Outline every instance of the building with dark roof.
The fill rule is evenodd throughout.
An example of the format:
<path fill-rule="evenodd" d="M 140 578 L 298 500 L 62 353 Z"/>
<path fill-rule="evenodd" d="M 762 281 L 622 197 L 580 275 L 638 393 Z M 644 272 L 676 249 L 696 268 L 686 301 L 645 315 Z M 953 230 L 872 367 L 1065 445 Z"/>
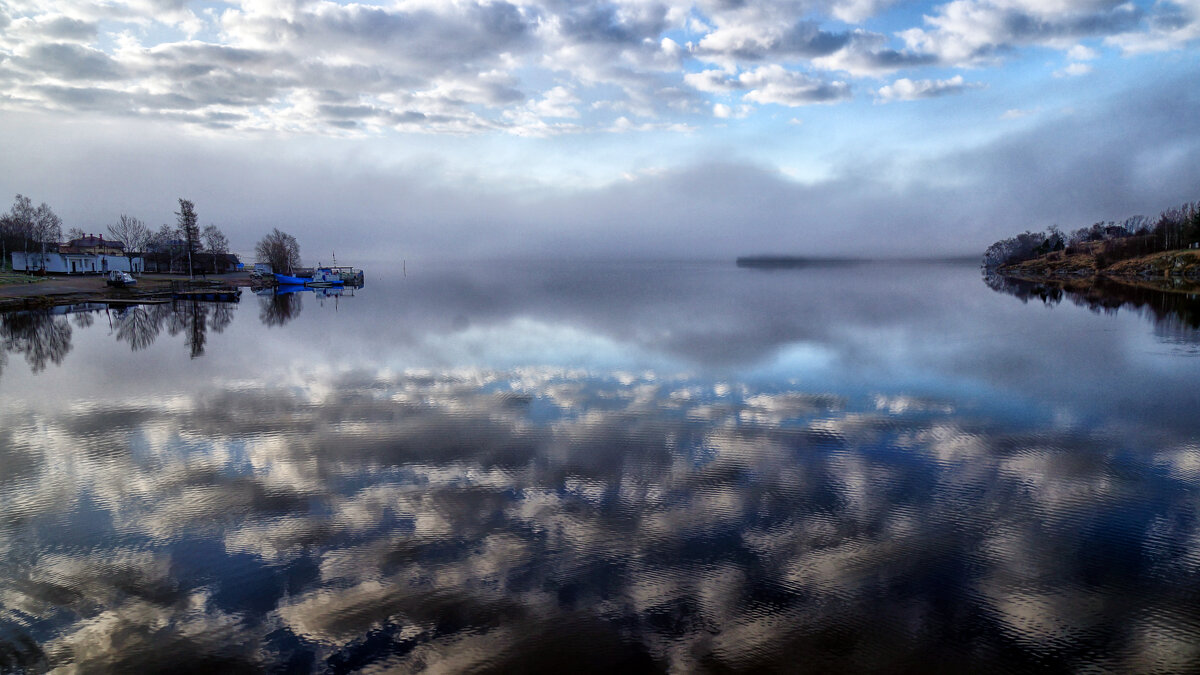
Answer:
<path fill-rule="evenodd" d="M 90 254 L 114 256 L 125 256 L 125 246 L 123 242 L 115 240 L 105 240 L 103 236 L 90 235 L 72 240 L 65 246 L 60 248 L 60 252 L 76 254 Z"/>

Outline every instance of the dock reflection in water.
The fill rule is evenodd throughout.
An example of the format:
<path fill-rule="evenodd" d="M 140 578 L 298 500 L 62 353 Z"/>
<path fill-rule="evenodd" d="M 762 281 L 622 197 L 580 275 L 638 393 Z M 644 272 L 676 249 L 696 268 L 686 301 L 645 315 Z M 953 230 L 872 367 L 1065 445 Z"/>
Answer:
<path fill-rule="evenodd" d="M 760 275 L 715 281 L 760 300 L 758 306 L 686 290 L 713 275 L 670 273 L 677 285 L 661 300 L 649 292 L 622 309 L 644 315 L 633 330 L 565 298 L 556 277 L 473 286 L 455 302 L 432 291 L 387 297 L 407 315 L 348 312 L 337 343 L 324 341 L 331 307 L 269 328 L 236 307 L 228 329 L 248 358 L 215 346 L 194 362 L 174 349 L 161 377 L 107 396 L 48 402 L 12 395 L 16 387 L 49 380 L 66 389 L 73 362 L 0 382 L 0 670 L 67 668 L 115 672 L 180 668 L 216 672 L 397 670 L 531 672 L 901 671 L 1018 672 L 1037 670 L 1191 671 L 1200 666 L 1200 519 L 1200 428 L 1167 404 L 1193 407 L 1196 393 L 1182 389 L 1198 360 L 1178 353 L 1132 354 L 1139 375 L 1114 358 L 1110 318 L 1083 312 L 1062 316 L 994 294 L 976 280 L 970 301 L 887 316 L 873 308 L 880 284 L 855 273 L 834 279 L 845 292 L 834 305 L 824 291 L 797 298 L 797 278 Z M 568 315 L 574 320 L 548 343 L 605 342 L 582 329 L 591 320 L 627 337 L 628 355 L 647 343 L 709 358 L 717 349 L 697 325 L 690 302 L 714 308 L 705 321 L 745 327 L 736 357 L 806 338 L 832 363 L 868 363 L 875 376 L 866 387 L 804 370 L 669 369 L 580 367 L 572 362 L 496 367 L 457 356 L 504 340 L 512 324 L 521 340 Z M 1150 421 L 1121 398 L 1089 394 L 1099 379 L 1057 377 L 1054 390 L 1030 386 L 1025 400 L 1010 391 L 1068 357 L 1111 365 L 1117 380 L 1173 423 Z M 100 314 L 90 326 L 52 320 L 73 333 L 83 355 L 123 356 Z M 996 337 L 1000 327 L 1027 327 L 1033 337 L 1061 325 L 1094 344 L 1038 348 Z M 395 368 L 381 341 L 416 350 L 436 341 L 454 360 Z M 821 338 L 810 326 L 821 311 L 848 311 L 839 321 L 869 339 Z M 978 271 L 913 273 L 914 285 L 942 278 L 959 294 Z M 922 390 L 884 361 L 898 353 L 934 381 Z M 937 339 L 966 344 L 967 360 L 944 348 L 931 357 L 912 345 Z M 548 299 L 503 310 L 506 292 L 532 299 L 538 286 L 555 289 Z M 892 337 L 871 354 L 868 327 Z M 324 362 L 307 365 L 331 343 L 339 346 Z M 293 360 L 265 363 L 273 348 Z M 1034 363 L 1014 368 L 1013 350 Z M 809 287 L 827 276 L 799 277 Z"/>

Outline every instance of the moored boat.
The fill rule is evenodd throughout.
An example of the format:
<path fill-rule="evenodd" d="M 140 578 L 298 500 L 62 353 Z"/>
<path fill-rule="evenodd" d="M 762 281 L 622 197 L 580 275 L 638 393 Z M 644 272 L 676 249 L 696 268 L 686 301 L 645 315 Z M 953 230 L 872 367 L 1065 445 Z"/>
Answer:
<path fill-rule="evenodd" d="M 340 274 L 332 268 L 326 267 L 319 267 L 314 269 L 311 277 L 294 276 L 275 273 L 274 277 L 278 285 L 324 286 L 328 286 L 341 285 L 345 283 Z"/>
<path fill-rule="evenodd" d="M 307 285 L 312 286 L 328 286 L 341 285 L 345 283 L 339 273 L 335 272 L 333 268 L 327 267 L 318 267 L 314 272 L 313 276 Z"/>
<path fill-rule="evenodd" d="M 310 278 L 299 277 L 275 273 L 273 275 L 276 282 L 280 285 L 299 285 L 303 286 L 313 280 Z"/>

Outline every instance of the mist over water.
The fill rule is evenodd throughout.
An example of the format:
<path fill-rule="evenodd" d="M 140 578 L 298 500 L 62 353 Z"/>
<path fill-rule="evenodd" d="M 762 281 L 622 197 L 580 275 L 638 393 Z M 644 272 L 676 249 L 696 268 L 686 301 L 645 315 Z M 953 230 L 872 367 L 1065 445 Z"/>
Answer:
<path fill-rule="evenodd" d="M 802 270 L 740 270 L 731 263 L 555 263 L 368 270 L 368 287 L 344 294 L 244 295 L 238 304 L 197 303 L 0 316 L 0 671 L 194 669 L 217 671 L 348 672 L 386 667 L 404 671 L 890 671 L 1023 672 L 1033 670 L 1191 671 L 1200 667 L 1200 356 L 1192 306 L 1177 298 L 1094 303 L 1048 292 L 985 283 L 974 265 L 876 265 Z"/>

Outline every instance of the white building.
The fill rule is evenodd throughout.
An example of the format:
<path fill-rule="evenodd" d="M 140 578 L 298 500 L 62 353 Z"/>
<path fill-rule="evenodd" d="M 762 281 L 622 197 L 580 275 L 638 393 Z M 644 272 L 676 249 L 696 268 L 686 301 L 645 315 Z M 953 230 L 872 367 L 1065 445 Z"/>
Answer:
<path fill-rule="evenodd" d="M 32 271 L 43 270 L 48 273 L 69 274 L 103 274 L 113 269 L 127 272 L 144 272 L 144 263 L 141 257 L 131 258 L 120 256 L 86 253 L 62 253 L 12 252 L 12 267 L 14 271 Z"/>

